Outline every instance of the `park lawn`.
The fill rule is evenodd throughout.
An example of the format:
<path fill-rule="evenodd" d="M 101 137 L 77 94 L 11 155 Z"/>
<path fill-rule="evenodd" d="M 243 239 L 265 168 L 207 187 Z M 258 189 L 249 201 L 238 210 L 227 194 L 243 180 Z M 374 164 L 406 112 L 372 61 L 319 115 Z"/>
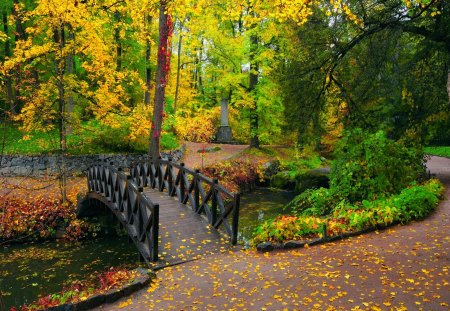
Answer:
<path fill-rule="evenodd" d="M 59 134 L 56 129 L 46 132 L 33 132 L 26 136 L 14 125 L 3 125 L 0 137 L 0 153 L 7 154 L 38 155 L 38 154 L 57 153 L 59 148 Z M 107 144 L 108 140 L 102 138 L 101 134 L 103 130 L 99 125 L 92 122 L 85 122 L 79 129 L 72 134 L 67 135 L 67 152 L 72 155 L 87 154 L 107 154 L 123 152 L 139 152 L 134 150 L 129 150 L 129 148 L 117 148 Z"/>
<path fill-rule="evenodd" d="M 450 146 L 436 146 L 432 147 L 426 147 L 424 148 L 425 154 L 439 156 L 446 157 L 450 158 Z"/>

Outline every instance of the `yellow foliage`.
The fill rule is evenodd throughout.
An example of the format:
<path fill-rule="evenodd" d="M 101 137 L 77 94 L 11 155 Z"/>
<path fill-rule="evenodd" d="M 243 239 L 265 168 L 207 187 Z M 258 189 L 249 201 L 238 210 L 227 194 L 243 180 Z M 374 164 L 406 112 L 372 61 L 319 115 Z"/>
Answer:
<path fill-rule="evenodd" d="M 136 106 L 128 117 L 127 120 L 130 125 L 130 129 L 129 140 L 136 143 L 140 145 L 144 145 L 148 142 L 150 134 L 151 122 L 151 118 L 152 114 L 151 109 L 153 107 L 141 103 Z"/>
<path fill-rule="evenodd" d="M 214 121 L 218 119 L 220 112 L 220 107 L 215 108 L 210 110 L 203 110 L 199 112 L 195 115 L 188 116 L 187 114 L 183 115 L 179 115 L 176 117 L 175 128 L 178 136 L 182 139 L 187 141 L 202 142 L 207 142 L 211 141 L 217 130 L 216 126 Z"/>

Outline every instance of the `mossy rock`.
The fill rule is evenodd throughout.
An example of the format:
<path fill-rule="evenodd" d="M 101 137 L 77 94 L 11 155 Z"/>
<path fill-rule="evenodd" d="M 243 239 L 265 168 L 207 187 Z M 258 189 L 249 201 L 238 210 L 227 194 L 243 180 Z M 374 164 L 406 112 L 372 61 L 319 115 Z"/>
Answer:
<path fill-rule="evenodd" d="M 289 171 L 282 171 L 273 176 L 272 177 L 270 183 L 271 187 L 288 190 L 294 190 L 296 183 L 295 177 L 291 176 Z"/>
<path fill-rule="evenodd" d="M 314 171 L 304 172 L 300 173 L 295 176 L 296 183 L 295 188 L 295 192 L 300 193 L 308 189 L 317 188 L 329 188 L 329 179 L 328 175 L 320 172 Z"/>

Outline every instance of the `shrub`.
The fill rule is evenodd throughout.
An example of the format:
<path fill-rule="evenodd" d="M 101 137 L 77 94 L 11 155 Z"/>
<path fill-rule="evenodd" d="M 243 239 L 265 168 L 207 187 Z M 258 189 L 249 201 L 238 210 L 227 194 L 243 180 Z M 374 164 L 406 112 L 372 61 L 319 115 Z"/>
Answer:
<path fill-rule="evenodd" d="M 367 200 L 354 204 L 342 200 L 334 206 L 330 215 L 322 211 L 331 207 L 327 205 L 333 200 L 329 198 L 331 192 L 327 189 L 309 190 L 295 198 L 298 216 L 281 216 L 274 220 L 267 221 L 257 228 L 253 241 L 253 245 L 265 241 L 280 242 L 290 240 L 298 240 L 320 235 L 322 225 L 326 224 L 328 236 L 361 230 L 391 225 L 395 223 L 404 223 L 416 219 L 421 219 L 430 213 L 436 206 L 445 189 L 440 182 L 434 179 L 426 182 L 422 185 L 414 185 L 404 189 L 401 193 L 385 198 L 379 198 L 371 201 Z M 320 218 L 314 216 L 326 215 Z"/>
<path fill-rule="evenodd" d="M 83 282 L 75 281 L 58 293 L 44 296 L 29 304 L 18 307 L 19 308 L 13 307 L 9 311 L 34 311 L 48 309 L 53 309 L 58 306 L 68 303 L 75 304 L 79 302 L 84 301 L 90 297 L 102 294 L 112 289 L 121 287 L 132 282 L 137 276 L 137 270 L 129 270 L 126 266 L 111 268 L 101 273 L 96 273 L 91 275 L 85 280 Z"/>
<path fill-rule="evenodd" d="M 281 242 L 289 240 L 297 240 L 303 238 L 313 237 L 318 236 L 322 229 L 323 222 L 320 218 L 314 217 L 305 217 L 289 216 L 283 215 L 273 220 L 267 221 L 256 229 L 256 233 L 252 241 L 255 246 L 259 243 L 267 241 L 276 242 Z"/>
<path fill-rule="evenodd" d="M 232 160 L 234 161 L 229 161 L 213 164 L 206 167 L 202 170 L 202 174 L 208 177 L 213 178 L 218 178 L 220 183 L 227 189 L 233 192 L 238 192 L 247 185 L 255 183 L 257 180 L 262 178 L 262 172 L 259 165 L 252 163 L 248 161 L 244 161 Z"/>
<path fill-rule="evenodd" d="M 338 146 L 335 152 L 335 160 L 333 163 L 330 178 L 330 186 L 337 195 L 351 202 L 355 202 L 367 199 L 371 199 L 385 195 L 398 193 L 413 181 L 418 179 L 423 172 L 423 152 L 414 148 L 407 148 L 402 143 L 393 141 L 387 138 L 384 132 L 380 131 L 373 134 L 367 133 L 360 129 L 354 129 L 353 131 L 347 132 Z"/>
<path fill-rule="evenodd" d="M 297 214 L 316 216 L 322 216 L 327 214 L 331 211 L 335 204 L 335 200 L 330 190 L 325 188 L 321 188 L 317 189 L 309 189 L 294 198 L 290 203 L 286 205 L 285 209 L 290 209 Z"/>

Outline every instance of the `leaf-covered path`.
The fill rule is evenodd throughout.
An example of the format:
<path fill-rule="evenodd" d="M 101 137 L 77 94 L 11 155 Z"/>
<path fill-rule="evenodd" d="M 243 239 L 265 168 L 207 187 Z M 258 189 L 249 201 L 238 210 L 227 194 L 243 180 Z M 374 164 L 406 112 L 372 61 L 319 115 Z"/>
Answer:
<path fill-rule="evenodd" d="M 450 202 L 448 198 L 440 204 L 436 212 L 425 220 L 404 226 L 396 226 L 386 230 L 320 246 L 290 251 L 282 251 L 262 254 L 251 251 L 241 251 L 210 256 L 199 260 L 159 271 L 157 281 L 151 287 L 111 305 L 103 305 L 98 310 L 247 310 L 449 310 L 450 300 L 449 271 L 450 236 Z M 450 198 L 450 159 L 432 157 L 428 167 L 447 183 L 446 197 Z"/>

